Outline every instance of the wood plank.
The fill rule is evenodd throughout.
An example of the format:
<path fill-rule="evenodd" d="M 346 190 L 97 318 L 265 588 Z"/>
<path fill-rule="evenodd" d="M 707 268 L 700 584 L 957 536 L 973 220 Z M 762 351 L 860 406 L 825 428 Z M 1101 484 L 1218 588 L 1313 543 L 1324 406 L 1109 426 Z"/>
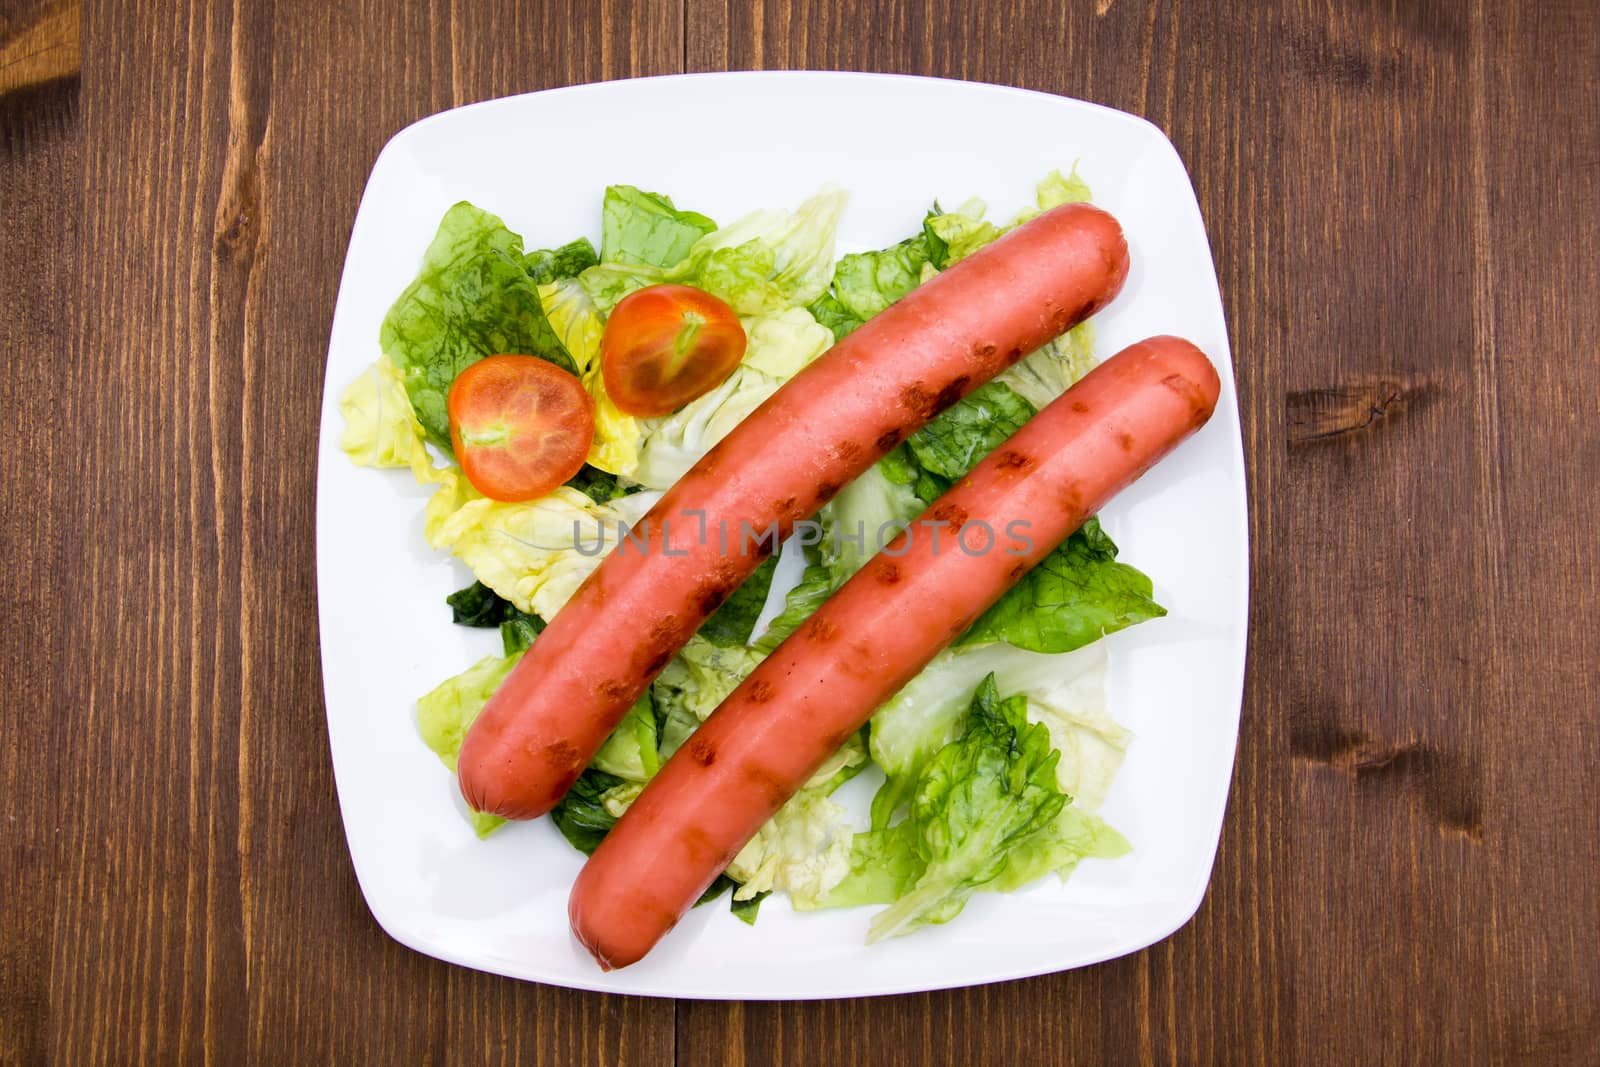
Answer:
<path fill-rule="evenodd" d="M 73 820 L 53 791 L 54 769 L 76 731 L 63 679 L 72 672 L 82 634 L 71 606 L 72 586 L 64 581 L 79 553 L 74 518 L 84 511 L 73 503 L 77 437 L 67 415 L 69 383 L 73 380 L 72 339 L 78 320 L 63 282 L 76 274 L 80 243 L 80 133 L 77 80 L 67 79 L 0 92 L 0 334 L 0 411 L 0 509 L 0 672 L 5 743 L 0 743 L 0 794 L 5 806 L 0 831 L 0 1063 L 39 1063 L 48 1052 L 50 1019 L 51 892 L 59 869 L 59 842 Z"/>
<path fill-rule="evenodd" d="M 1600 5 L 1576 1 L 1538 5 L 1479 4 L 1469 51 L 1472 106 L 1475 406 L 1484 413 L 1478 445 L 1488 458 L 1475 488 L 1481 504 L 1475 517 L 1492 584 L 1482 605 L 1487 669 L 1476 699 L 1484 709 L 1484 849 L 1490 852 L 1486 912 L 1487 1057 L 1501 1063 L 1556 1063 L 1592 1059 L 1600 1043 L 1600 795 L 1596 788 L 1600 738 L 1593 721 L 1600 699 L 1600 445 L 1600 130 Z"/>
<path fill-rule="evenodd" d="M 429 960 L 388 940 L 364 907 L 344 849 L 322 719 L 315 627 L 313 505 L 318 388 L 346 239 L 368 167 L 387 138 L 410 121 L 450 104 L 587 79 L 678 69 L 682 10 L 674 3 L 549 4 L 531 21 L 525 4 L 191 2 L 88 5 L 86 39 L 119 44 L 85 54 L 81 207 L 85 256 L 77 272 L 67 418 L 80 432 L 35 479 L 77 488 L 80 503 L 56 509 L 62 529 L 95 529 L 51 574 L 75 608 L 73 663 L 103 666 L 65 674 L 52 703 L 73 710 L 75 730 L 37 802 L 59 818 L 61 795 L 94 799 L 69 807 L 47 970 L 28 963 L 30 981 L 48 974 L 45 1043 L 61 1061 L 280 1062 L 287 1053 L 311 1062 L 659 1062 L 672 1054 L 671 1003 L 602 998 L 491 978 Z"/>
<path fill-rule="evenodd" d="M 1191 168 L 1210 232 L 1234 342 L 1253 501 L 1272 501 L 1282 475 L 1270 445 L 1282 431 L 1283 331 L 1277 313 L 1280 204 L 1271 156 L 1278 120 L 1273 19 L 1256 5 L 1102 4 L 1066 5 L 1014 0 L 978 6 L 948 2 L 908 6 L 887 0 L 847 5 L 831 0 L 771 0 L 749 5 L 695 1 L 687 20 L 689 69 L 816 67 L 918 73 L 1015 85 L 1089 99 L 1143 114 L 1169 132 Z M 1271 693 L 1262 687 L 1261 644 L 1271 644 L 1271 617 L 1258 607 L 1252 631 L 1252 669 L 1230 811 L 1210 890 L 1196 921 L 1146 953 L 1089 969 L 992 987 L 895 998 L 812 1004 L 679 1004 L 679 1062 L 715 1064 L 741 1046 L 762 1063 L 1081 1062 L 1279 1062 L 1290 1038 L 1286 910 L 1289 874 L 1281 833 L 1289 800 L 1285 779 L 1286 734 Z M 1267 509 L 1257 506 L 1252 521 L 1256 605 L 1273 602 L 1268 562 L 1282 551 Z"/>
<path fill-rule="evenodd" d="M 1498 561 L 1507 548 L 1498 525 L 1496 434 L 1492 358 L 1480 323 L 1484 246 L 1475 222 L 1479 160 L 1491 149 L 1476 138 L 1475 99 L 1483 90 L 1473 60 L 1481 42 L 1471 8 L 1444 1 L 1394 9 L 1308 2 L 1290 6 L 1286 20 L 1284 183 L 1292 221 L 1284 271 L 1296 280 L 1284 312 L 1296 339 L 1286 402 L 1293 425 L 1335 393 L 1347 398 L 1318 434 L 1290 433 L 1286 462 L 1292 495 L 1274 515 L 1295 555 L 1282 561 L 1275 603 L 1292 606 L 1277 618 L 1284 668 L 1274 685 L 1290 722 L 1296 793 L 1291 841 L 1298 931 L 1295 976 L 1299 1052 L 1344 1062 L 1372 1061 L 1401 1046 L 1424 1063 L 1479 1060 L 1502 1034 L 1489 1009 L 1493 989 L 1508 980 L 1492 933 L 1491 880 L 1498 869 L 1505 795 L 1487 784 L 1495 739 L 1516 728 L 1488 695 L 1513 667 L 1497 648 Z"/>

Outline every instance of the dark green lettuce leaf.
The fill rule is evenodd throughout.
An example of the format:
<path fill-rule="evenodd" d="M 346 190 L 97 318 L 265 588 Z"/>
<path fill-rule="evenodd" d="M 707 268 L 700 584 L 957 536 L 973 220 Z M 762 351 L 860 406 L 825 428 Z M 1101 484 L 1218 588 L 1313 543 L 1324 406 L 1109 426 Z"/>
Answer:
<path fill-rule="evenodd" d="M 1152 580 L 1140 571 L 1116 560 L 1117 548 L 1095 518 L 1090 518 L 1081 528 L 1030 571 L 979 618 L 958 643 L 971 644 L 1000 641 L 1035 652 L 1058 653 L 1082 647 L 1109 633 L 1167 614 L 1153 599 Z"/>
<path fill-rule="evenodd" d="M 424 257 L 420 273 L 390 308 L 380 330 L 380 345 L 400 372 L 415 413 L 431 440 L 447 450 L 450 446 L 446 401 L 450 384 L 463 369 L 488 355 L 510 353 L 539 357 L 572 372 L 577 368 L 544 317 L 535 282 L 524 267 L 522 241 L 495 216 L 463 201 L 448 209 Z"/>
<path fill-rule="evenodd" d="M 452 623 L 459 625 L 485 628 L 496 627 L 517 609 L 480 581 L 475 582 L 447 596 L 446 602 L 452 610 Z"/>
<path fill-rule="evenodd" d="M 472 584 L 449 595 L 445 600 L 452 610 L 452 620 L 455 624 L 483 628 L 499 627 L 503 648 L 506 656 L 525 651 L 545 626 L 545 621 L 538 616 L 520 610 L 481 582 L 475 580 Z"/>
<path fill-rule="evenodd" d="M 604 795 L 613 788 L 624 784 L 624 779 L 589 767 L 583 772 L 568 792 L 551 811 L 551 817 L 561 833 L 573 846 L 586 855 L 591 855 L 618 819 L 605 808 L 603 801 Z"/>
<path fill-rule="evenodd" d="M 625 185 L 613 185 L 606 188 L 603 201 L 601 260 L 607 263 L 635 264 L 668 269 L 683 260 L 698 238 L 717 229 L 715 221 L 700 213 L 677 210 L 669 197 Z"/>
<path fill-rule="evenodd" d="M 770 890 L 757 893 L 745 900 L 732 899 L 730 909 L 733 915 L 741 921 L 748 925 L 755 925 L 760 905 L 770 894 Z"/>
<path fill-rule="evenodd" d="M 737 646 L 749 643 L 754 626 L 765 604 L 777 562 L 776 556 L 763 562 L 735 591 L 700 628 L 699 635 L 719 646 Z"/>
<path fill-rule="evenodd" d="M 584 270 L 597 264 L 599 260 L 592 243 L 585 236 L 558 248 L 537 250 L 526 254 L 524 258 L 525 269 L 536 284 L 545 284 L 564 278 L 575 277 Z"/>
<path fill-rule="evenodd" d="M 1033 406 L 1006 385 L 989 381 L 938 416 L 907 440 L 909 449 L 923 470 L 949 482 L 958 479 L 1013 434 L 1035 414 Z"/>
<path fill-rule="evenodd" d="M 575 476 L 564 484 L 583 493 L 596 503 L 605 503 L 637 491 L 639 487 L 624 487 L 620 484 L 616 475 L 586 463 Z"/>

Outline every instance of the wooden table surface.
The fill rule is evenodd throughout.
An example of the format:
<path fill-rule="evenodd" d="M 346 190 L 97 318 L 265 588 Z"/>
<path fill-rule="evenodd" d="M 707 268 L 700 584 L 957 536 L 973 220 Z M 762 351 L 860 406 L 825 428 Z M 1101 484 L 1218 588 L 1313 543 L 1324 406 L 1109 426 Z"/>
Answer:
<path fill-rule="evenodd" d="M 684 1063 L 1594 1062 L 1600 1042 L 1600 731 L 1600 4 L 1469 0 L 1277 0 L 1251 3 L 826 0 L 430 0 L 106 0 L 86 4 L 0 1 L 0 672 L 0 1062 Z M 1208 898 L 1191 924 L 1147 952 L 1074 973 L 933 995 L 815 1004 L 721 1004 L 607 997 L 517 983 L 434 962 L 387 939 L 365 909 L 344 847 L 323 722 L 314 587 L 313 492 L 321 371 L 345 245 L 367 172 L 387 137 L 426 113 L 505 94 L 630 75 L 757 67 L 861 68 L 1002 82 L 1085 98 L 1145 115 L 1169 133 L 1190 166 L 1207 221 L 1232 331 L 1250 478 L 1253 591 L 1249 678 L 1231 804 Z M 982 151 L 982 130 L 952 130 L 951 151 Z"/>

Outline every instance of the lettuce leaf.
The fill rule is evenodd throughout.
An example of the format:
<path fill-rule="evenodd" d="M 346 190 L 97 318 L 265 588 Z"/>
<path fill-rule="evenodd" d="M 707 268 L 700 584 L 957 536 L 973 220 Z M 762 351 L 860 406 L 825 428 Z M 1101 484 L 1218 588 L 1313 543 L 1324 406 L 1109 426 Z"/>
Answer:
<path fill-rule="evenodd" d="M 868 734 L 871 757 L 887 777 L 872 801 L 872 824 L 875 829 L 886 829 L 904 804 L 908 802 L 925 767 L 936 753 L 959 736 L 971 693 L 990 673 L 1003 680 L 1008 692 L 1026 697 L 1032 710 L 1049 711 L 1063 724 L 1072 721 L 1072 716 L 1089 717 L 1104 713 L 1105 650 L 1094 646 L 1063 655 L 1040 654 L 1002 643 L 945 650 L 873 716 Z M 1116 767 L 1099 764 L 1107 779 L 1095 789 L 1102 793 Z M 1075 770 L 1073 784 L 1081 784 Z"/>
<path fill-rule="evenodd" d="M 587 855 L 591 855 L 620 816 L 606 805 L 607 796 L 626 784 L 622 779 L 591 767 L 583 772 L 564 796 L 549 813 L 557 828 L 572 846 Z"/>
<path fill-rule="evenodd" d="M 603 198 L 601 259 L 606 263 L 637 264 L 660 268 L 672 267 L 684 259 L 697 240 L 718 228 L 712 219 L 696 212 L 678 210 L 669 197 L 627 185 L 613 185 L 606 188 Z"/>
<path fill-rule="evenodd" d="M 764 561 L 705 622 L 698 631 L 699 636 L 719 646 L 743 646 L 748 643 L 755 625 L 765 605 L 777 563 L 776 556 Z"/>
<path fill-rule="evenodd" d="M 419 482 L 435 481 L 435 472 L 425 442 L 425 432 L 412 407 L 399 371 L 388 357 L 381 356 L 347 387 L 338 404 L 346 423 L 339 445 L 357 466 L 381 468 L 410 468 Z"/>
<path fill-rule="evenodd" d="M 936 212 L 925 221 L 925 228 L 944 244 L 944 253 L 937 265 L 941 269 L 959 261 L 1002 235 L 1006 230 L 985 220 L 986 205 L 981 199 L 971 198 L 952 212 Z"/>
<path fill-rule="evenodd" d="M 651 698 L 648 692 L 635 703 L 596 753 L 590 764 L 592 768 L 631 782 L 644 783 L 656 773 L 660 766 L 657 725 Z"/>
<path fill-rule="evenodd" d="M 754 212 L 729 225 L 700 236 L 677 262 L 667 263 L 641 259 L 617 260 L 603 241 L 602 262 L 581 274 L 580 283 L 605 315 L 627 294 L 646 285 L 669 282 L 698 286 L 726 301 L 740 315 L 768 314 L 809 304 L 822 295 L 832 279 L 834 234 L 847 196 L 840 190 L 825 189 L 801 204 L 795 211 L 767 210 Z"/>
<path fill-rule="evenodd" d="M 841 490 L 819 515 L 825 533 L 819 546 L 821 562 L 827 568 L 835 589 L 852 576 L 898 533 L 903 524 L 916 517 L 925 506 L 910 486 L 895 482 L 881 465 L 876 465 Z"/>
<path fill-rule="evenodd" d="M 1012 892 L 1053 871 L 1064 879 L 1084 857 L 1116 857 L 1128 851 L 1128 841 L 1074 799 L 1065 783 L 1116 770 L 1104 760 L 1092 760 L 1093 770 L 1060 766 L 1082 754 L 1070 733 L 1083 727 L 1097 734 L 1109 728 L 1125 745 L 1126 733 L 1103 716 L 1103 682 L 1095 672 L 1081 672 L 1069 691 L 1056 689 L 1055 704 L 1077 700 L 1101 707 L 1077 717 L 1087 727 L 1063 725 L 1073 714 L 1053 705 L 1042 709 L 1033 697 L 1017 694 L 1001 700 L 993 672 L 983 677 L 952 737 L 914 772 L 906 819 L 856 835 L 852 843 L 849 873 L 821 900 L 824 907 L 890 904 L 872 922 L 868 941 L 902 934 L 928 923 L 946 922 L 960 912 L 974 891 Z M 1103 672 L 1103 653 L 1098 652 L 1097 672 Z M 1057 739 L 1067 740 L 1065 758 Z M 1044 662 L 1064 657 L 1034 657 Z"/>
<path fill-rule="evenodd" d="M 924 924 L 948 922 L 962 910 L 972 893 L 1004 872 L 1011 851 L 1051 825 L 1070 799 L 1056 786 L 1055 767 L 1060 755 L 1051 749 L 1047 729 L 1026 721 L 1026 697 L 1000 698 L 991 673 L 973 696 L 964 734 L 937 753 L 920 776 L 912 799 L 903 840 L 925 863 L 913 886 L 870 923 L 868 942 L 904 934 Z"/>
<path fill-rule="evenodd" d="M 458 625 L 483 628 L 498 628 L 501 634 L 504 653 L 508 656 L 525 650 L 545 626 L 544 619 L 520 610 L 479 581 L 475 582 L 449 595 L 445 600 L 452 610 L 452 622 Z"/>
<path fill-rule="evenodd" d="M 1037 412 L 1035 408 L 1005 384 L 991 381 L 971 393 L 909 437 L 906 443 L 923 470 L 951 482 L 964 475 L 995 448 L 1011 436 Z"/>
<path fill-rule="evenodd" d="M 748 900 L 761 892 L 786 891 L 796 909 L 816 908 L 831 889 L 848 874 L 853 834 L 847 809 L 829 799 L 824 789 L 804 789 L 791 798 L 757 833 L 728 865 L 727 874 L 741 884 L 734 897 Z"/>
<path fill-rule="evenodd" d="M 587 238 L 581 237 L 555 249 L 537 250 L 524 255 L 524 268 L 535 283 L 541 285 L 565 278 L 573 278 L 599 261 L 592 243 Z"/>
<path fill-rule="evenodd" d="M 521 652 L 503 657 L 485 657 L 462 673 L 447 679 L 417 701 L 417 726 L 424 742 L 453 774 L 456 770 L 457 755 L 468 728 L 520 657 Z M 506 820 L 490 814 L 468 811 L 468 820 L 478 837 L 484 838 Z"/>
<path fill-rule="evenodd" d="M 596 306 L 582 286 L 575 278 L 567 277 L 540 284 L 537 291 L 547 321 L 572 361 L 574 370 L 581 376 L 597 366 L 603 330 L 603 322 Z"/>
<path fill-rule="evenodd" d="M 1087 645 L 1107 634 L 1167 614 L 1153 598 L 1153 583 L 1146 574 L 1116 560 L 1117 548 L 1094 517 L 1046 557 L 984 613 L 960 639 L 960 645 L 1001 641 L 1042 654 L 1065 652 Z"/>
<path fill-rule="evenodd" d="M 820 561 L 816 553 L 812 553 L 812 560 L 806 567 L 799 583 L 786 593 L 785 609 L 771 621 L 761 637 L 754 642 L 754 647 L 764 653 L 769 653 L 791 634 L 824 602 L 829 598 L 837 587 L 834 581 L 832 568 Z"/>
<path fill-rule="evenodd" d="M 1009 892 L 1019 889 L 1050 873 L 1055 873 L 1064 881 L 1084 858 L 1116 859 L 1131 852 L 1131 845 L 1124 836 L 1093 813 L 1082 810 L 1075 800 L 1066 806 L 1049 826 L 1014 845 L 1008 854 L 1006 865 L 992 881 L 981 887 L 984 891 Z"/>
<path fill-rule="evenodd" d="M 477 579 L 524 612 L 550 619 L 618 542 L 618 524 L 635 525 L 653 503 L 652 494 L 633 494 L 602 504 L 566 486 L 545 497 L 522 503 L 498 502 L 477 495 L 458 476 L 449 478 L 428 504 L 424 532 L 433 548 L 448 548 L 470 568 Z"/>
<path fill-rule="evenodd" d="M 419 274 L 390 308 L 380 330 L 380 346 L 401 374 L 409 400 L 429 439 L 447 451 L 450 446 L 446 400 L 449 386 L 459 372 L 480 359 L 495 353 L 518 353 L 542 358 L 572 372 L 577 368 L 545 318 L 534 280 L 525 269 L 522 239 L 504 226 L 499 218 L 464 201 L 449 208 L 424 256 Z"/>
<path fill-rule="evenodd" d="M 678 718 L 680 726 L 692 723 L 691 729 L 710 715 L 764 657 L 764 653 L 745 646 L 718 646 L 697 633 L 662 671 L 652 686 L 658 716 L 671 720 L 675 711 L 683 712 Z M 666 759 L 677 746 L 668 747 L 670 730 L 663 729 L 662 756 Z M 684 732 L 675 738 L 679 744 L 688 732 Z"/>

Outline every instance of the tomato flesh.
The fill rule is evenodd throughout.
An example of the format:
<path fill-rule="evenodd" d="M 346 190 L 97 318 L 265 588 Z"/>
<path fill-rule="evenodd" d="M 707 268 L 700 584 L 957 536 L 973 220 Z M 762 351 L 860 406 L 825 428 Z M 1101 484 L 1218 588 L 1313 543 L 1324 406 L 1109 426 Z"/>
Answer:
<path fill-rule="evenodd" d="M 593 402 L 579 380 L 572 374 L 544 360 L 524 355 L 496 355 L 481 360 L 461 371 L 450 387 L 447 403 L 453 449 L 468 480 L 483 496 L 503 502 L 520 502 L 544 496 L 577 474 L 587 457 L 594 434 Z"/>
<path fill-rule="evenodd" d="M 737 316 L 725 302 L 702 290 L 685 285 L 656 285 L 635 291 L 618 303 L 605 324 L 600 353 L 602 374 L 607 394 L 620 412 L 641 417 L 667 415 L 719 385 L 735 370 L 744 355 L 748 340 Z"/>

